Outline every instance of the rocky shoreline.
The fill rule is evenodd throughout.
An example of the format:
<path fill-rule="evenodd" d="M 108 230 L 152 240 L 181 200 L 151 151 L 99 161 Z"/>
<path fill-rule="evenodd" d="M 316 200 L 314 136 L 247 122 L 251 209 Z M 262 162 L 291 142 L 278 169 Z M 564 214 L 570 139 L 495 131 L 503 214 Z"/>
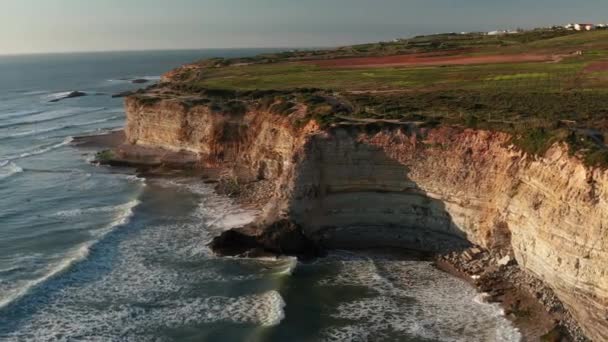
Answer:
<path fill-rule="evenodd" d="M 491 303 L 498 303 L 503 307 L 505 315 L 520 331 L 523 341 L 572 342 L 585 342 L 590 341 L 553 291 L 540 280 L 519 267 L 511 252 L 493 253 L 479 246 L 474 246 L 467 249 L 444 254 L 425 254 L 428 259 L 434 260 L 435 267 L 454 276 L 462 279 L 477 289 L 484 301 Z M 300 227 L 290 222 L 283 220 L 272 227 L 250 226 L 231 230 L 225 234 L 214 239 L 210 246 L 218 255 L 246 257 L 258 257 L 288 255 L 307 260 L 325 255 L 327 251 L 319 243 L 304 236 Z M 242 206 L 260 209 L 260 204 L 271 198 L 269 184 L 265 181 L 226 185 L 226 181 L 215 181 L 218 193 L 229 196 Z M 408 255 L 416 251 L 400 250 Z"/>
<path fill-rule="evenodd" d="M 510 250 L 494 248 L 491 254 L 480 247 L 466 249 L 457 248 L 450 253 L 435 254 L 437 267 L 469 282 L 482 293 L 487 293 L 487 301 L 498 302 L 503 305 L 506 314 L 520 330 L 526 341 L 587 341 L 577 324 L 551 290 L 531 274 L 519 268 Z M 277 180 L 270 177 L 240 177 L 234 165 L 210 167 L 197 161 L 194 154 L 183 150 L 179 151 L 124 144 L 118 144 L 113 147 L 111 156 L 99 163 L 114 166 L 133 166 L 145 174 L 165 173 L 170 169 L 186 170 L 190 174 L 201 178 L 201 182 L 214 183 L 217 192 L 231 197 L 242 206 L 262 210 L 277 199 Z M 229 231 L 213 241 L 211 247 L 220 255 L 251 257 L 286 254 L 306 259 L 322 256 L 326 248 L 336 248 L 322 243 L 323 237 L 308 233 L 298 224 L 286 217 L 273 220 L 257 222 L 249 226 Z M 352 245 L 354 249 L 361 247 Z"/>
<path fill-rule="evenodd" d="M 436 267 L 468 282 L 482 293 L 485 301 L 493 303 L 498 303 L 503 307 L 505 314 L 521 331 L 524 341 L 553 341 L 558 342 L 565 341 L 579 342 L 590 341 L 585 336 L 576 322 L 550 288 L 537 278 L 522 270 L 512 256 L 508 255 L 504 256 L 493 254 L 480 247 L 476 246 L 466 250 L 435 256 L 435 263 Z"/>

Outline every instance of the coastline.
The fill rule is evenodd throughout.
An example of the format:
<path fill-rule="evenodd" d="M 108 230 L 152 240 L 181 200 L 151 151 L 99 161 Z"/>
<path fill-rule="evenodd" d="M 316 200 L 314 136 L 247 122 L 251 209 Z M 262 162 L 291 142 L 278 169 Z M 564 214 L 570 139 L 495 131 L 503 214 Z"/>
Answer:
<path fill-rule="evenodd" d="M 479 247 L 472 247 L 465 250 L 442 255 L 416 252 L 408 249 L 392 249 L 394 253 L 417 257 L 421 260 L 433 260 L 435 268 L 461 279 L 477 290 L 482 300 L 487 303 L 497 303 L 504 309 L 504 314 L 522 334 L 522 341 L 571 341 L 576 342 L 589 341 L 550 288 L 533 276 L 521 270 L 511 256 L 502 257 L 498 255 L 493 255 Z M 275 224 L 278 229 L 271 229 L 259 222 L 233 229 L 213 240 L 210 246 L 219 255 L 253 258 L 276 257 L 285 255 L 296 256 L 302 260 L 310 260 L 324 256 L 326 252 L 303 234 L 298 227 L 286 220 Z M 170 176 L 177 173 L 198 176 L 203 183 L 214 184 L 216 193 L 229 197 L 242 208 L 261 210 L 272 197 L 272 188 L 273 184 L 271 180 L 256 180 L 248 182 L 239 182 L 222 176 L 221 170 L 198 167 L 190 158 L 180 159 L 180 152 L 162 152 L 172 154 L 174 163 L 150 163 L 145 160 L 133 159 L 131 155 L 122 162 L 99 163 L 113 167 L 134 167 L 138 175 L 161 176 Z M 75 137 L 75 145 L 80 146 L 119 150 L 124 141 L 124 132 L 120 130 L 109 134 Z M 151 154 L 159 152 L 155 149 Z"/>
<path fill-rule="evenodd" d="M 521 331 L 523 341 L 570 341 L 577 342 L 590 341 L 584 335 L 580 328 L 551 289 L 531 274 L 524 272 L 510 256 L 501 257 L 479 247 L 473 247 L 463 251 L 436 256 L 434 264 L 439 269 L 464 280 L 476 289 L 481 295 L 482 300 L 489 303 L 499 303 L 503 309 L 505 315 Z"/>

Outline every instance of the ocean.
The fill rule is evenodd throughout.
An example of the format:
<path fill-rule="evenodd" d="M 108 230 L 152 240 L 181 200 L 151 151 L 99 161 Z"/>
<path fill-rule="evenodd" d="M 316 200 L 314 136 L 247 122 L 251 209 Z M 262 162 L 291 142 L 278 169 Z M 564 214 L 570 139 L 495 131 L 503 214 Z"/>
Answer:
<path fill-rule="evenodd" d="M 289 257 L 261 259 L 218 258 L 205 245 L 220 232 L 249 222 L 256 213 L 240 208 L 229 199 L 215 194 L 211 186 L 187 177 L 145 179 L 136 177 L 130 169 L 100 167 L 89 163 L 96 151 L 71 145 L 72 136 L 102 134 L 123 127 L 125 117 L 121 100 L 110 95 L 147 85 L 130 83 L 135 78 L 156 82 L 162 73 L 182 64 L 204 58 L 255 55 L 268 49 L 124 52 L 10 56 L 0 56 L 0 234 L 0 341 L 470 341 L 519 341 L 520 334 L 496 304 L 486 304 L 470 285 L 434 268 L 430 262 L 415 260 L 397 253 L 372 251 L 363 252 L 335 251 L 321 259 L 305 263 Z M 71 91 L 84 91 L 88 96 L 62 99 Z"/>

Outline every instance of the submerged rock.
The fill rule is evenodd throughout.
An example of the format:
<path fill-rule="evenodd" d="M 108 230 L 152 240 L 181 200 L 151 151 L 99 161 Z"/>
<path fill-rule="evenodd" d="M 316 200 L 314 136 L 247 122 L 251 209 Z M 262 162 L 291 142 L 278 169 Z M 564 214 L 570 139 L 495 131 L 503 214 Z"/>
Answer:
<path fill-rule="evenodd" d="M 59 101 L 71 98 L 86 96 L 88 95 L 87 93 L 79 91 L 71 91 L 65 95 L 54 99 L 49 101 L 50 102 L 59 102 Z"/>

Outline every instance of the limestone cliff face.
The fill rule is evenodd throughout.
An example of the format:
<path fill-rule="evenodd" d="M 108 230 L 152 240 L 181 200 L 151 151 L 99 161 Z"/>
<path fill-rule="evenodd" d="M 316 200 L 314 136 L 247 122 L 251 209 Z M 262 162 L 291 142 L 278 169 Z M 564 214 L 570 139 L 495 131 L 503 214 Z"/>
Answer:
<path fill-rule="evenodd" d="M 220 166 L 230 171 L 234 171 L 246 179 L 271 179 L 287 173 L 283 171 L 291 168 L 292 155 L 305 141 L 307 133 L 316 129 L 314 122 L 300 128 L 293 125 L 290 117 L 269 114 L 265 112 L 245 109 L 241 111 L 226 111 L 216 110 L 208 105 L 193 105 L 182 99 L 177 98 L 151 101 L 136 97 L 127 97 L 126 102 L 127 121 L 125 131 L 128 144 L 149 147 L 156 147 L 176 151 L 185 150 L 199 154 L 202 166 L 216 167 Z"/>
<path fill-rule="evenodd" d="M 510 146 L 508 134 L 453 128 L 418 129 L 410 127 L 396 127 L 373 131 L 351 126 L 322 130 L 312 123 L 302 127 L 295 125 L 293 116 L 280 116 L 252 109 L 236 114 L 213 112 L 207 105 L 187 106 L 176 100 L 165 100 L 149 103 L 130 97 L 127 101 L 127 138 L 131 144 L 189 150 L 200 154 L 202 164 L 221 165 L 244 172 L 251 179 L 274 179 L 276 186 L 274 200 L 266 205 L 266 220 L 287 217 L 304 227 L 306 234 L 330 247 L 394 246 L 434 251 L 458 248 L 470 242 L 495 250 L 512 251 L 521 266 L 546 282 L 569 308 L 589 337 L 596 341 L 608 341 L 608 175 L 606 171 L 588 169 L 579 160 L 570 156 L 564 146 L 556 145 L 543 157 L 530 157 Z"/>

